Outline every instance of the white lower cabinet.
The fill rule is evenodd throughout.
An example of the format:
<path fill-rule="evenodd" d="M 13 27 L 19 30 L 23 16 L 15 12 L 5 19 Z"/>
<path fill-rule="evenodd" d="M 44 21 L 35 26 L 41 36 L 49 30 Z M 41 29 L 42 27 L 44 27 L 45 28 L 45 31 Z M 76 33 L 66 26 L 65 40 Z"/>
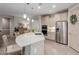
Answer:
<path fill-rule="evenodd" d="M 46 39 L 53 40 L 55 40 L 55 32 L 48 32 L 48 35 L 47 33 Z"/>

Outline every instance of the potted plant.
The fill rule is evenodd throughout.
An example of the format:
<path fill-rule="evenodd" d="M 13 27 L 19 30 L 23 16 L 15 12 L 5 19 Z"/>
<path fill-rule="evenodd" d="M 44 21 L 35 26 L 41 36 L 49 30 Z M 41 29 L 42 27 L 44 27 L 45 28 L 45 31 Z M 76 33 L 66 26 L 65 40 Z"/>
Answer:
<path fill-rule="evenodd" d="M 32 29 L 32 32 L 35 32 L 35 29 Z"/>

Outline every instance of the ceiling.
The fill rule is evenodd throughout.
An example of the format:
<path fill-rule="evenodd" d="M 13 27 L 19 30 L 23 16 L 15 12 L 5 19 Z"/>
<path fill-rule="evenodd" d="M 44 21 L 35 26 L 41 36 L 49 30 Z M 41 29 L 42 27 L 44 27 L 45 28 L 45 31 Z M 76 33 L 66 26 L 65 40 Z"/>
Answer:
<path fill-rule="evenodd" d="M 51 14 L 59 11 L 64 10 L 68 8 L 74 4 L 72 3 L 41 3 L 43 4 L 39 3 L 41 4 L 37 3 L 32 3 L 28 4 L 24 3 L 0 3 L 0 16 L 20 16 L 24 14 L 26 12 L 27 15 L 38 15 Z M 52 5 L 56 5 L 56 7 L 54 8 L 52 8 Z M 40 6 L 40 9 L 38 9 L 38 6 Z M 48 11 L 51 10 L 51 12 Z"/>

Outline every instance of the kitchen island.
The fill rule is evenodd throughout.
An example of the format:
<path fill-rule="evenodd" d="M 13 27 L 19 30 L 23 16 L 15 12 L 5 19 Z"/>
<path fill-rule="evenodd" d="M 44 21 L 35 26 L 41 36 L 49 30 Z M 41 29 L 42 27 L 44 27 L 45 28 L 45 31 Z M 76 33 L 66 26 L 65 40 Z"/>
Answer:
<path fill-rule="evenodd" d="M 27 55 L 43 55 L 44 53 L 44 41 L 45 39 L 42 33 L 38 33 L 28 32 L 30 33 L 25 33 L 16 37 L 16 41 L 17 45 L 21 46 L 19 47 L 24 47 L 24 54 Z"/>

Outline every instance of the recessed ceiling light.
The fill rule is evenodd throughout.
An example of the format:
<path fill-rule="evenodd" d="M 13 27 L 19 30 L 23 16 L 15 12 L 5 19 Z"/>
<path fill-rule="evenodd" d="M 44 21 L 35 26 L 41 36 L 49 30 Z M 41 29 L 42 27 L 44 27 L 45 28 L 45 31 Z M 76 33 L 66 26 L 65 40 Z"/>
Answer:
<path fill-rule="evenodd" d="M 38 6 L 38 10 L 39 9 L 42 7 Z"/>
<path fill-rule="evenodd" d="M 56 5 L 51 6 L 54 8 L 56 8 Z"/>

